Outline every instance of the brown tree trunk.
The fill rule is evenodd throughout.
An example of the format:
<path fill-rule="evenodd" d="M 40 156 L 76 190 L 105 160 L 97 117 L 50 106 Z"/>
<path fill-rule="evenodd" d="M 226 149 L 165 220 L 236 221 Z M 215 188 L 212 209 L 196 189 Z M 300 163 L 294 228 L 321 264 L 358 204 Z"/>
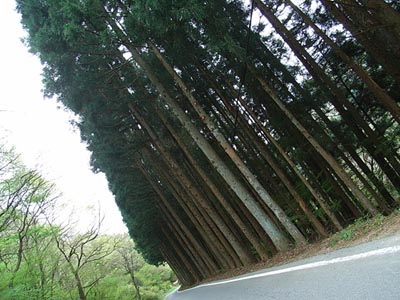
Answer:
<path fill-rule="evenodd" d="M 165 218 L 166 226 L 163 226 L 163 228 L 168 229 L 169 233 L 171 236 L 181 248 L 183 253 L 187 259 L 187 260 L 190 265 L 191 269 L 191 273 L 195 275 L 196 282 L 214 275 L 215 274 L 211 274 L 205 275 L 202 268 L 199 265 L 199 257 L 198 259 L 199 254 L 197 252 L 193 252 L 193 249 L 190 244 L 184 235 L 181 235 L 180 228 L 173 225 L 173 220 Z M 169 216 L 166 213 L 165 217 Z"/>
<path fill-rule="evenodd" d="M 73 269 L 73 274 L 75 279 L 75 283 L 78 291 L 79 299 L 80 300 L 85 300 L 87 299 L 86 294 L 83 287 L 79 274 L 76 270 L 75 271 L 71 265 L 70 267 L 72 271 Z M 67 263 L 70 264 L 70 262 Z"/>
<path fill-rule="evenodd" d="M 174 174 L 177 179 L 174 178 L 175 176 L 171 177 L 171 166 L 169 162 L 165 160 L 157 159 L 153 157 L 152 160 L 159 165 L 157 170 L 161 175 L 162 173 L 164 178 L 173 188 L 171 190 L 181 206 L 196 226 L 197 229 L 201 234 L 207 245 L 208 251 L 210 251 L 217 263 L 217 270 L 224 269 L 228 269 L 232 267 L 230 262 L 228 260 L 229 255 L 227 254 L 225 249 L 216 235 L 215 228 L 211 227 L 216 224 L 210 223 L 210 219 L 199 207 L 195 202 L 195 198 L 182 181 L 183 179 L 187 184 L 187 180 L 177 174 L 176 174 L 176 170 L 172 169 Z"/>
<path fill-rule="evenodd" d="M 297 202 L 301 209 L 306 215 L 319 233 L 322 237 L 326 237 L 328 234 L 324 227 L 320 222 L 313 214 L 310 210 L 302 197 L 298 193 L 288 177 L 286 173 L 273 156 L 268 153 L 265 146 L 255 134 L 255 133 L 247 121 L 242 119 L 242 116 L 238 114 L 236 118 L 237 123 L 242 131 L 241 134 L 243 140 L 246 138 L 250 140 L 253 145 L 257 148 L 257 150 L 270 166 L 275 173 L 281 181 L 286 187 L 289 192 L 293 198 Z M 222 94 L 218 94 L 222 100 L 232 116 L 234 116 L 233 108 L 228 100 Z M 215 106 L 218 104 L 214 104 Z"/>
<path fill-rule="evenodd" d="M 331 125 L 329 120 L 324 113 L 317 108 L 316 111 L 318 115 L 324 122 L 336 137 L 338 141 L 344 148 L 349 154 L 354 161 L 364 173 L 368 178 L 376 187 L 380 193 L 379 195 L 375 192 L 368 182 L 365 182 L 362 175 L 357 176 L 363 183 L 363 184 L 369 191 L 376 200 L 381 208 L 385 213 L 390 213 L 390 207 L 389 209 L 388 204 L 391 206 L 395 206 L 396 201 L 394 199 L 387 190 L 381 181 L 377 179 L 374 173 L 369 169 L 356 152 L 353 147 L 349 147 L 346 142 L 343 141 L 341 136 L 339 132 Z M 354 171 L 352 172 L 358 173 L 353 169 L 355 168 L 351 162 L 347 161 L 347 165 Z M 344 152 L 342 156 L 344 160 L 346 158 Z"/>
<path fill-rule="evenodd" d="M 195 127 L 187 116 L 165 89 L 155 76 L 136 50 L 131 48 L 131 50 L 136 60 L 146 71 L 150 79 L 157 88 L 162 96 L 166 101 L 177 118 L 192 137 L 193 139 L 206 156 L 217 171 L 225 180 L 230 187 L 243 202 L 274 242 L 276 247 L 281 250 L 287 249 L 290 244 L 282 232 L 271 220 L 260 207 L 255 200 L 246 190 L 243 186 L 223 162 L 214 150 Z"/>
<path fill-rule="evenodd" d="M 340 223 L 325 203 L 325 201 L 321 195 L 311 186 L 309 182 L 298 169 L 296 165 L 284 150 L 261 122 L 255 114 L 249 107 L 245 101 L 239 96 L 237 96 L 237 99 L 246 112 L 248 113 L 250 121 L 255 122 L 261 131 L 269 141 L 273 144 L 280 154 L 285 160 L 298 177 L 307 188 L 330 219 L 337 229 L 343 229 Z M 208 76 L 204 69 L 200 66 L 203 74 L 207 77 L 213 88 L 217 93 L 221 99 L 225 99 L 221 91 L 212 81 Z M 235 94 L 233 86 L 225 79 L 225 83 L 232 92 L 232 94 Z M 229 106 L 229 103 L 225 104 Z"/>
<path fill-rule="evenodd" d="M 198 282 L 199 280 L 198 276 L 194 270 L 192 265 L 187 259 L 187 258 L 184 253 L 185 250 L 173 239 L 172 235 L 168 232 L 167 232 L 165 228 L 161 228 L 163 235 L 170 245 L 167 248 L 171 249 L 173 252 L 173 256 L 178 257 L 180 262 L 184 266 L 184 270 L 189 274 L 191 278 L 190 282 Z"/>

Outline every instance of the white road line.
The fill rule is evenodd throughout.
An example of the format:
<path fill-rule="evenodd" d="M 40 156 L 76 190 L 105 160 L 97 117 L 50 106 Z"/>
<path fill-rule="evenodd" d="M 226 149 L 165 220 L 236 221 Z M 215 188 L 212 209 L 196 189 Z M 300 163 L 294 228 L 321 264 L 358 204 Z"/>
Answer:
<path fill-rule="evenodd" d="M 192 290 L 204 287 L 220 285 L 235 282 L 251 279 L 270 276 L 302 270 L 324 266 L 332 264 L 357 260 L 369 257 L 378 256 L 400 252 L 400 245 L 394 246 L 366 252 L 349 256 L 342 257 L 316 262 L 306 264 L 273 271 L 240 277 L 235 278 L 222 281 L 213 282 L 201 285 L 182 291 L 177 291 L 177 293 L 183 293 L 186 291 Z"/>

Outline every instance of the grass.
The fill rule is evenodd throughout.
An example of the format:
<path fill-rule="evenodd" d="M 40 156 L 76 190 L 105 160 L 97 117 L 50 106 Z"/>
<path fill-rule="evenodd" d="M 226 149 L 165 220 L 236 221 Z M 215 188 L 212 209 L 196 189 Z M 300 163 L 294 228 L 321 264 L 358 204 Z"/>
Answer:
<path fill-rule="evenodd" d="M 363 235 L 373 231 L 375 231 L 381 227 L 385 220 L 385 216 L 379 214 L 373 218 L 367 217 L 356 219 L 354 223 L 348 226 L 342 230 L 333 235 L 328 243 L 331 247 L 335 246 L 338 242 L 343 241 L 348 241 L 353 239 L 361 235 Z M 400 215 L 400 209 L 397 209 L 395 213 Z"/>

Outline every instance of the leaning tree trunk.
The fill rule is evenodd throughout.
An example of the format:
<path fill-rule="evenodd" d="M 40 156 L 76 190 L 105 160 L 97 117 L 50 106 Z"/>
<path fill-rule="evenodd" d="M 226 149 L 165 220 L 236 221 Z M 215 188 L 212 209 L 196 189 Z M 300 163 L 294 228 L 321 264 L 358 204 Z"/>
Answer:
<path fill-rule="evenodd" d="M 192 204 L 184 200 L 187 198 L 182 192 L 177 182 L 171 177 L 166 168 L 163 164 L 156 160 L 154 160 L 154 167 L 155 171 L 159 174 L 162 180 L 167 186 L 178 203 L 182 208 L 191 221 L 198 233 L 200 237 L 197 237 L 199 245 L 198 252 L 202 257 L 207 266 L 207 267 L 211 274 L 217 273 L 221 268 L 218 258 L 219 253 L 215 253 L 215 247 L 212 243 L 204 227 L 203 221 L 198 220 L 199 217 L 197 213 L 193 211 Z"/>
<path fill-rule="evenodd" d="M 286 187 L 289 192 L 309 219 L 310 221 L 321 236 L 326 237 L 328 234 L 324 227 L 308 207 L 304 200 L 298 193 L 288 177 L 286 173 L 275 158 L 266 151 L 266 147 L 261 141 L 255 134 L 254 130 L 249 126 L 248 120 L 243 120 L 241 115 L 238 114 L 235 119 L 240 126 L 243 131 L 242 134 L 250 139 L 252 144 L 255 146 L 261 155 L 267 162 L 278 177 L 281 181 Z M 217 90 L 218 95 L 231 115 L 235 115 L 234 108 L 231 104 L 233 103 L 227 100 L 224 94 L 211 82 L 212 87 Z M 209 83 L 211 79 L 207 76 Z"/>
<path fill-rule="evenodd" d="M 165 100 L 171 110 L 184 127 L 189 133 L 198 146 L 203 152 L 219 174 L 224 178 L 226 182 L 241 200 L 264 229 L 274 243 L 275 247 L 280 250 L 288 249 L 289 245 L 289 242 L 283 233 L 274 223 L 263 210 L 254 198 L 250 195 L 242 184 L 229 169 L 216 152 L 192 123 L 188 117 L 169 94 L 144 60 L 140 56 L 136 49 L 129 47 L 134 58 L 145 71 L 147 75 L 155 86 L 156 86 L 163 100 Z"/>
<path fill-rule="evenodd" d="M 213 255 L 213 256 L 218 263 L 218 269 L 228 269 L 234 267 L 228 259 L 229 255 L 226 251 L 225 246 L 221 240 L 221 235 L 217 233 L 219 229 L 215 227 L 210 217 L 199 208 L 198 199 L 197 200 L 198 193 L 188 181 L 181 172 L 171 166 L 171 161 L 164 157 L 163 161 L 160 159 L 156 161 L 164 168 L 160 171 L 165 173 L 164 178 L 170 183 L 173 188 L 179 192 L 177 197 L 181 206 L 191 218 L 205 241 L 209 250 Z M 171 171 L 175 176 L 170 177 Z M 166 170 L 172 170 L 169 172 Z"/>
<path fill-rule="evenodd" d="M 185 254 L 185 249 L 182 248 L 180 244 L 175 241 L 172 234 L 171 233 L 166 231 L 166 228 L 162 227 L 161 226 L 161 230 L 163 234 L 163 235 L 168 242 L 169 244 L 169 249 L 173 250 L 174 256 L 178 256 L 176 257 L 179 258 L 180 265 L 181 263 L 184 267 L 185 272 L 189 274 L 192 279 L 191 278 L 191 283 L 197 282 L 199 278 L 197 274 L 193 268 L 193 265 L 190 263 Z"/>
<path fill-rule="evenodd" d="M 269 132 L 259 119 L 246 103 L 240 95 L 237 98 L 240 104 L 249 115 L 251 117 L 251 121 L 256 123 L 258 127 L 265 136 L 265 138 L 271 142 L 275 147 L 279 153 L 285 160 L 298 177 L 307 188 L 330 219 L 337 229 L 343 229 L 340 223 L 325 202 L 322 196 L 313 188 L 309 182 L 299 170 L 298 168 L 290 157 Z M 220 91 L 216 85 L 212 85 L 212 86 L 219 96 L 223 98 Z M 234 88 L 227 80 L 226 83 L 229 89 L 233 92 Z"/>

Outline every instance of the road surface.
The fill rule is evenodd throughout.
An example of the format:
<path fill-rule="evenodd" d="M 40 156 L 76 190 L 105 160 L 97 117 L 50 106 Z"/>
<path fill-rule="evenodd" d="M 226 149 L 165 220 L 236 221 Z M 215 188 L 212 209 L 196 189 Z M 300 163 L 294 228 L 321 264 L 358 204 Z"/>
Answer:
<path fill-rule="evenodd" d="M 361 300 L 395 300 L 400 299 L 400 233 L 395 235 L 353 247 L 340 250 L 282 266 L 268 269 L 225 280 L 217 281 L 202 285 L 183 291 L 176 291 L 167 296 L 167 300 L 276 300 L 320 300 L 342 299 Z"/>

